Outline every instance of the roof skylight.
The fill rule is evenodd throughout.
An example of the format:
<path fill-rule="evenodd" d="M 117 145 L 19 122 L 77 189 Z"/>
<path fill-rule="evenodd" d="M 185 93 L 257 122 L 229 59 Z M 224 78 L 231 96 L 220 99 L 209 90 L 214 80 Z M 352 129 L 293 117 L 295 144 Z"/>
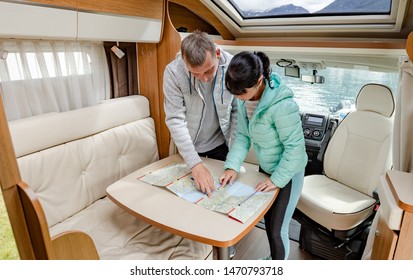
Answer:
<path fill-rule="evenodd" d="M 253 33 L 302 32 L 322 32 L 326 31 L 345 32 L 384 32 L 399 31 L 402 25 L 407 5 L 409 1 L 402 0 L 294 0 L 202 0 L 215 14 L 218 14 L 224 22 L 226 21 L 231 28 L 235 29 L 235 33 Z"/>
<path fill-rule="evenodd" d="M 253 18 L 278 17 L 300 17 L 323 16 L 335 16 L 339 15 L 343 16 L 350 15 L 377 15 L 381 14 L 390 15 L 392 0 L 369 0 L 365 1 L 331 0 L 320 1 L 310 0 L 298 0 L 294 1 L 290 0 L 260 0 L 256 1 L 246 0 L 228 0 L 232 5 L 244 19 Z"/>

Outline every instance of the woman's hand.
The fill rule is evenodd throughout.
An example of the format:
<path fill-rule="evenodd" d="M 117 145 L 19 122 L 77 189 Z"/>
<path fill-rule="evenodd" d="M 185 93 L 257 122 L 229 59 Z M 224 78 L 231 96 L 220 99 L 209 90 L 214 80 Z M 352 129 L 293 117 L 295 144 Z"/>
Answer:
<path fill-rule="evenodd" d="M 273 184 L 271 180 L 267 179 L 267 180 L 260 182 L 256 187 L 256 191 L 261 192 L 267 192 L 273 190 L 277 188 L 277 186 Z"/>
<path fill-rule="evenodd" d="M 235 170 L 231 169 L 227 169 L 224 173 L 219 179 L 219 181 L 221 185 L 221 187 L 225 187 L 225 186 L 228 182 L 231 186 L 235 180 L 237 176 L 237 172 Z"/>

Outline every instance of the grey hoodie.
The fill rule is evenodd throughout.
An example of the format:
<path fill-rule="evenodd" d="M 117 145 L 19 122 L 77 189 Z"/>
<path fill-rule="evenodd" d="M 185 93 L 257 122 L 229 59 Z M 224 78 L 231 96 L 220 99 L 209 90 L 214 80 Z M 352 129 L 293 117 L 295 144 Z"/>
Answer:
<path fill-rule="evenodd" d="M 202 126 L 205 115 L 205 102 L 201 94 L 198 90 L 199 86 L 199 81 L 193 77 L 186 67 L 185 63 L 180 54 L 178 54 L 175 60 L 166 66 L 163 79 L 164 104 L 164 108 L 166 116 L 165 120 L 171 134 L 171 136 L 181 155 L 189 168 L 191 168 L 202 161 L 195 149 L 194 144 L 199 134 L 200 129 L 209 129 Z M 227 144 L 230 147 L 235 135 L 236 119 L 237 113 L 235 97 L 226 89 L 224 80 L 227 67 L 232 58 L 231 54 L 221 50 L 215 85 L 213 92 L 214 98 L 213 98 L 221 128 Z"/>

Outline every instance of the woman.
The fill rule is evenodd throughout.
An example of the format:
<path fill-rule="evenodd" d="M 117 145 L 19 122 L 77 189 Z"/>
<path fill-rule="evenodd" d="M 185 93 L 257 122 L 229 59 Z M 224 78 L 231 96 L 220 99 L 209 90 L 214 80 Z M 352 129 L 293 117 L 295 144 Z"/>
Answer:
<path fill-rule="evenodd" d="M 233 183 L 248 152 L 252 142 L 260 167 L 260 171 L 269 175 L 268 179 L 257 184 L 256 190 L 265 192 L 280 188 L 278 196 L 264 217 L 267 235 L 269 241 L 272 259 L 287 259 L 289 252 L 289 245 L 288 230 L 291 219 L 302 190 L 304 171 L 307 161 L 307 157 L 299 109 L 293 98 L 293 92 L 281 80 L 277 74 L 271 72 L 269 57 L 263 52 L 254 53 L 246 51 L 236 54 L 229 65 L 226 75 L 226 87 L 238 100 L 238 121 L 235 141 L 228 154 L 225 165 L 226 172 L 219 178 L 222 186 Z"/>

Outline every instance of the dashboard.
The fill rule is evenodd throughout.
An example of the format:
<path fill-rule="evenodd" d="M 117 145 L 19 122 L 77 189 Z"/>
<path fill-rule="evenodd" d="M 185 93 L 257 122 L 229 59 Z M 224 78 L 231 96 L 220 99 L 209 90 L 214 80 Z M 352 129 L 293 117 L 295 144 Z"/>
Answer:
<path fill-rule="evenodd" d="M 317 114 L 307 113 L 302 113 L 302 124 L 304 136 L 306 140 L 306 145 L 319 146 L 321 145 L 321 142 L 325 134 L 328 121 L 328 115 Z"/>
<path fill-rule="evenodd" d="M 306 169 L 306 175 L 317 174 L 321 174 L 323 170 L 323 164 L 321 160 L 319 160 L 320 156 L 319 153 L 324 153 L 325 149 L 325 146 L 336 128 L 339 120 L 333 117 L 328 114 L 319 114 L 302 112 L 301 114 L 302 122 L 302 127 L 305 140 L 306 147 L 306 151 L 308 156 L 308 163 Z"/>

